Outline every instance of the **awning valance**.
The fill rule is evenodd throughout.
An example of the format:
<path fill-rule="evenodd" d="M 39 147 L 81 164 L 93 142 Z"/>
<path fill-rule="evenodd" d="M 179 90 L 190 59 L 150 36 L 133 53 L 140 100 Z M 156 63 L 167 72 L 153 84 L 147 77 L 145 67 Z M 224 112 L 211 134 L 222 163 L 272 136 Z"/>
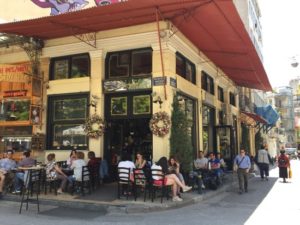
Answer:
<path fill-rule="evenodd" d="M 242 110 L 240 117 L 241 121 L 250 126 L 255 127 L 258 123 L 263 125 L 267 125 L 267 121 L 265 120 L 260 116 L 254 113 L 243 111 Z"/>
<path fill-rule="evenodd" d="M 175 27 L 175 34 L 178 29 L 202 52 L 214 63 L 225 72 L 225 74 L 239 86 L 267 91 L 271 91 L 272 89 L 262 63 L 238 13 L 232 0 L 146 0 L 130 0 L 117 4 L 112 4 L 107 6 L 95 7 L 73 12 L 47 17 L 4 24 L 0 24 L 0 33 L 14 34 L 37 38 L 43 40 L 96 32 L 112 29 L 155 22 L 157 13 L 159 14 L 160 20 L 170 21 Z"/>

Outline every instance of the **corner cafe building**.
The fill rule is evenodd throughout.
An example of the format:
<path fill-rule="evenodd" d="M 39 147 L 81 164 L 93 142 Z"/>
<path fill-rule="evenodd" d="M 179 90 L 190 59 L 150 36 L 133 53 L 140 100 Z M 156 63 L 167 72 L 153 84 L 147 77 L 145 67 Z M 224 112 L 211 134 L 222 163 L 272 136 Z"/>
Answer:
<path fill-rule="evenodd" d="M 27 121 L 22 122 L 2 120 L 1 124 L 2 152 L 5 147 L 5 138 L 14 135 L 17 140 L 22 136 L 15 132 L 10 135 L 6 128 L 11 126 L 20 131 L 27 126 L 31 127 L 31 136 L 42 155 L 52 152 L 56 153 L 57 160 L 65 160 L 72 149 L 85 151 L 90 150 L 95 151 L 96 155 L 106 158 L 112 164 L 115 156 L 119 156 L 125 143 L 131 144 L 133 152 L 140 151 L 150 160 L 156 161 L 162 156 L 170 156 L 169 132 L 163 137 L 155 135 L 149 128 L 149 122 L 153 114 L 164 111 L 171 117 L 173 97 L 175 93 L 189 120 L 190 132 L 195 154 L 197 150 L 212 151 L 221 151 L 226 159 L 231 160 L 238 150 L 240 143 L 240 114 L 238 104 L 237 87 L 240 86 L 267 91 L 272 89 L 260 60 L 239 16 L 232 1 L 211 1 L 153 0 L 149 1 L 131 0 L 125 2 L 53 16 L 0 25 L 0 33 L 19 35 L 23 37 L 31 37 L 43 43 L 39 60 L 39 73 L 34 75 L 28 73 L 32 79 L 41 79 L 42 90 L 39 99 L 33 101 L 31 91 L 33 82 L 18 82 L 14 78 L 1 81 L 1 102 L 17 101 L 25 96 L 14 96 L 6 97 L 5 90 L 16 93 L 20 90 L 27 90 L 27 97 L 31 99 L 30 106 L 36 106 L 39 118 L 37 123 L 33 118 L 37 115 L 32 108 Z M 0 68 L 10 65 L 17 66 L 30 63 L 28 56 L 23 49 L 15 45 L 0 48 Z M 83 124 L 90 118 L 98 118 L 97 122 L 90 121 L 90 129 L 84 129 Z M 101 128 L 101 118 L 106 122 L 103 134 Z M 88 134 L 93 129 L 100 132 Z"/>

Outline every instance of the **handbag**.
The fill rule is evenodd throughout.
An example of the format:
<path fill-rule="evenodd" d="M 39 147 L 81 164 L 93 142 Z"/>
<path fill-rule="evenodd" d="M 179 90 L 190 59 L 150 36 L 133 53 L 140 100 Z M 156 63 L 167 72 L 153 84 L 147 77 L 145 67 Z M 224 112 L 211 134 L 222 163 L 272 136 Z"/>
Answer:
<path fill-rule="evenodd" d="M 288 177 L 291 178 L 292 178 L 292 171 L 290 167 L 289 166 L 289 170 Z"/>

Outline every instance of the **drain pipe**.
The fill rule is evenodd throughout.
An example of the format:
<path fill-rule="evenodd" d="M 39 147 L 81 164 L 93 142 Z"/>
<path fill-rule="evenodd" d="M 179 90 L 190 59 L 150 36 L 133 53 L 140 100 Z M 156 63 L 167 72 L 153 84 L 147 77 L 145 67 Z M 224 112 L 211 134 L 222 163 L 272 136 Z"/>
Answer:
<path fill-rule="evenodd" d="M 164 80 L 165 78 L 165 72 L 163 58 L 162 47 L 160 33 L 159 16 L 159 10 L 160 9 L 156 8 L 156 14 L 157 30 L 158 38 L 160 51 L 161 63 L 162 73 Z M 164 95 L 166 101 L 167 99 L 166 86 L 166 82 L 164 82 Z"/>

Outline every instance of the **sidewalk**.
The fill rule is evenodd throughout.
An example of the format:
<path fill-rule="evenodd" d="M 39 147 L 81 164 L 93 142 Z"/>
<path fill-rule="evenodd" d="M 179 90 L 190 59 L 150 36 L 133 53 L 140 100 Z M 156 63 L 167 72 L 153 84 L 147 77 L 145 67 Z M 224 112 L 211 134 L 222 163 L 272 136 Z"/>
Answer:
<path fill-rule="evenodd" d="M 146 202 L 143 201 L 143 196 L 138 197 L 136 202 L 131 195 L 127 201 L 126 198 L 117 199 L 117 183 L 103 184 L 97 190 L 93 191 L 91 195 L 79 196 L 76 195 L 72 196 L 68 194 L 63 194 L 55 196 L 52 192 L 46 195 L 42 194 L 39 195 L 40 205 L 49 205 L 73 208 L 81 208 L 86 210 L 103 211 L 106 213 L 141 213 L 165 210 L 182 207 L 200 202 L 204 200 L 212 197 L 221 193 L 235 189 L 237 190 L 237 181 L 236 174 L 226 174 L 224 182 L 216 191 L 208 190 L 204 190 L 203 194 L 199 195 L 197 191 L 193 191 L 181 194 L 184 201 L 180 202 L 173 202 L 171 199 L 167 200 L 164 197 L 163 203 L 160 203 L 160 198 L 156 198 L 153 203 L 147 196 Z M 4 196 L 3 200 L 20 202 L 22 196 L 9 194 L 9 195 Z M 250 177 L 254 177 L 254 173 Z"/>

